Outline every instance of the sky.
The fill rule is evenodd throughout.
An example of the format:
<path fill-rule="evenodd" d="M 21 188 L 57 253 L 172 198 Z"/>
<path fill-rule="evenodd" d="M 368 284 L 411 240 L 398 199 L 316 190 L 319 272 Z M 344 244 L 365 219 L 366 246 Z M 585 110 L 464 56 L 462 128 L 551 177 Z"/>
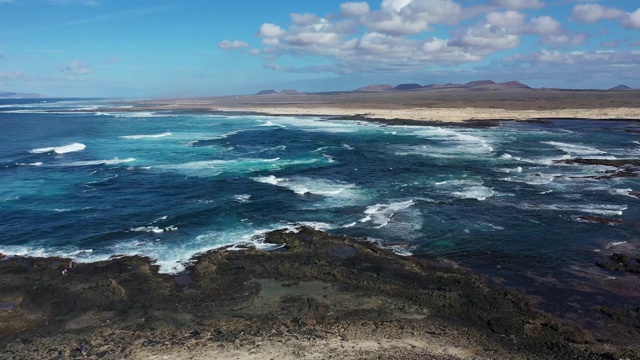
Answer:
<path fill-rule="evenodd" d="M 266 89 L 294 89 L 307 92 L 349 90 L 373 84 L 431 83 L 458 83 L 486 79 L 498 82 L 516 80 L 533 87 L 585 88 L 606 89 L 621 84 L 640 89 L 640 0 L 380 0 L 365 1 L 297 0 L 0 0 L 0 91 L 36 92 L 49 96 L 109 97 L 174 97 L 250 94 Z"/>

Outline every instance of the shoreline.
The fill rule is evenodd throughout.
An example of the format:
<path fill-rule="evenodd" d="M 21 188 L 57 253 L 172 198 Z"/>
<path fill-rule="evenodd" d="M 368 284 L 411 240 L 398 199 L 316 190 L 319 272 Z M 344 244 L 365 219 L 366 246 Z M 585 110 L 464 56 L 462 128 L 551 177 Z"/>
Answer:
<path fill-rule="evenodd" d="M 369 93 L 315 93 L 252 95 L 191 98 L 169 98 L 114 102 L 127 108 L 109 108 L 100 110 L 129 112 L 144 111 L 182 111 L 233 114 L 242 113 L 289 116 L 315 116 L 356 118 L 363 120 L 434 122 L 440 124 L 461 124 L 472 121 L 479 122 L 501 120 L 528 121 L 542 119 L 566 119 L 623 120 L 640 121 L 640 89 L 621 92 L 584 90 L 529 89 L 511 91 L 507 90 L 485 91 L 460 90 L 404 91 Z"/>
<path fill-rule="evenodd" d="M 313 116 L 344 117 L 362 120 L 398 122 L 406 121 L 442 123 L 462 123 L 473 122 L 480 123 L 486 121 L 496 122 L 503 121 L 532 121 L 558 119 L 604 120 L 621 120 L 640 121 L 640 109 L 628 108 L 582 109 L 550 110 L 512 110 L 481 108 L 460 108 L 456 109 L 444 108 L 420 108 L 397 110 L 387 110 L 381 111 L 377 110 L 326 108 L 289 108 L 251 107 L 242 109 L 230 108 L 216 108 L 216 110 L 224 112 L 233 112 L 237 111 L 276 116 Z"/>
<path fill-rule="evenodd" d="M 368 358 L 380 356 L 391 359 L 564 358 L 587 359 L 638 357 L 640 346 L 632 340 L 640 335 L 635 323 L 615 316 L 606 324 L 607 337 L 543 312 L 536 307 L 537 299 L 517 291 L 491 285 L 480 276 L 446 261 L 436 262 L 413 256 L 402 257 L 371 243 L 348 237 L 338 236 L 303 227 L 296 233 L 285 230 L 272 231 L 266 235 L 266 242 L 284 245 L 281 249 L 267 252 L 249 248 L 241 252 L 213 250 L 196 256 L 186 272 L 174 275 L 159 274 L 149 258 L 126 256 L 95 263 L 70 265 L 68 259 L 12 257 L 0 259 L 0 346 L 6 356 L 48 358 L 81 356 L 104 359 L 161 357 L 190 358 L 233 357 L 239 359 L 259 359 L 262 353 L 277 358 Z M 608 313 L 623 315 L 623 309 L 609 308 Z"/>

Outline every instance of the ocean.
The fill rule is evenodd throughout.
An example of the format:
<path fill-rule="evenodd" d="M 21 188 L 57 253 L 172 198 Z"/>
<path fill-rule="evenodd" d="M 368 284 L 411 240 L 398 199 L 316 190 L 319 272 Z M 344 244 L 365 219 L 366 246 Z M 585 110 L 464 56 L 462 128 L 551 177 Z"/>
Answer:
<path fill-rule="evenodd" d="M 236 251 L 249 244 L 268 251 L 277 247 L 264 242 L 264 232 L 307 225 L 334 234 L 355 236 L 398 253 L 452 261 L 486 276 L 492 281 L 560 299 L 560 304 L 573 295 L 593 304 L 627 303 L 631 298 L 602 284 L 624 278 L 595 266 L 611 248 L 636 246 L 639 233 L 640 211 L 639 178 L 611 176 L 611 166 L 558 163 L 571 158 L 624 159 L 640 157 L 640 123 L 619 121 L 553 120 L 538 122 L 503 122 L 494 127 L 432 126 L 396 126 L 387 124 L 312 117 L 209 114 L 205 113 L 101 111 L 113 106 L 108 100 L 90 99 L 4 100 L 0 101 L 0 253 L 11 255 L 72 257 L 79 262 L 92 262 L 122 255 L 149 255 L 165 274 L 181 272 L 195 254 L 224 247 Z"/>

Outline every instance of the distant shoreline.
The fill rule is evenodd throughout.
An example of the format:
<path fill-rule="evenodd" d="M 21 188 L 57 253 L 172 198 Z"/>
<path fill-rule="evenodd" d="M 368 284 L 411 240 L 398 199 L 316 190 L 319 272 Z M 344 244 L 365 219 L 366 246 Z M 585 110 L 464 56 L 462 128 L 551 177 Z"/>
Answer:
<path fill-rule="evenodd" d="M 470 121 L 486 121 L 560 119 L 629 120 L 640 120 L 640 91 L 632 90 L 623 92 L 609 91 L 527 90 L 516 89 L 511 91 L 471 91 L 467 90 L 445 91 L 407 91 L 376 93 L 316 94 L 298 94 L 292 95 L 280 94 L 195 98 L 161 99 L 122 102 L 131 108 L 102 109 L 106 111 L 181 111 L 261 114 L 265 115 L 346 117 L 361 120 L 419 121 L 443 123 L 458 123 Z"/>

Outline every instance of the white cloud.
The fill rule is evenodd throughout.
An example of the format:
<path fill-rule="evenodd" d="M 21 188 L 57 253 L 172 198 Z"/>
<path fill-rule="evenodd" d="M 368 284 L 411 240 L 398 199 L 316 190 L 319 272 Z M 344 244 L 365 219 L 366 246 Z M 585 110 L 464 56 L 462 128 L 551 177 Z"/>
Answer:
<path fill-rule="evenodd" d="M 396 35 L 415 34 L 431 30 L 429 24 L 435 23 L 446 24 L 456 24 L 462 17 L 462 6 L 451 0 L 383 0 L 380 10 L 369 13 L 364 19 L 364 23 L 370 30 Z"/>
<path fill-rule="evenodd" d="M 65 66 L 59 67 L 59 70 L 66 73 L 70 75 L 85 75 L 92 72 L 88 65 L 84 64 L 79 61 L 75 60 L 70 63 L 70 64 Z"/>
<path fill-rule="evenodd" d="M 640 29 L 640 8 L 639 8 L 633 12 L 626 12 L 620 9 L 609 7 L 605 7 L 598 4 L 582 4 L 574 6 L 571 19 L 590 24 L 595 23 L 601 20 L 614 20 L 619 21 L 622 26 L 635 29 Z"/>
<path fill-rule="evenodd" d="M 576 46 L 582 44 L 588 37 L 588 35 L 584 33 L 561 33 L 557 34 L 549 34 L 542 37 L 541 42 L 543 44 L 548 44 L 562 46 Z"/>
<path fill-rule="evenodd" d="M 452 40 L 452 44 L 463 47 L 474 48 L 475 52 L 485 55 L 493 51 L 509 49 L 518 46 L 520 42 L 519 36 L 508 32 L 506 28 L 489 24 L 488 23 L 468 28 L 465 32 Z"/>
<path fill-rule="evenodd" d="M 232 41 L 228 40 L 225 40 L 219 43 L 218 44 L 218 48 L 222 50 L 232 50 L 246 48 L 250 46 L 245 42 L 237 40 Z"/>
<path fill-rule="evenodd" d="M 261 26 L 257 35 L 261 37 L 270 38 L 277 38 L 284 35 L 286 32 L 280 26 L 270 23 L 266 23 Z"/>
<path fill-rule="evenodd" d="M 486 21 L 491 25 L 493 25 L 508 28 L 515 28 L 524 25 L 525 19 L 525 15 L 516 11 L 508 11 L 504 12 L 493 12 L 486 15 Z"/>
<path fill-rule="evenodd" d="M 492 0 L 492 4 L 496 6 L 503 7 L 510 9 L 535 9 L 540 8 L 545 5 L 538 0 Z"/>
<path fill-rule="evenodd" d="M 572 11 L 572 18 L 578 21 L 589 23 L 593 23 L 597 22 L 601 20 L 607 20 L 618 19 L 625 15 L 625 11 L 615 8 L 607 8 L 602 6 L 598 4 L 580 4 L 575 6 Z"/>
<path fill-rule="evenodd" d="M 320 18 L 316 15 L 308 13 L 300 14 L 294 13 L 290 15 L 291 18 L 293 23 L 303 25 L 313 24 L 318 22 Z"/>
<path fill-rule="evenodd" d="M 370 7 L 368 3 L 364 2 L 348 2 L 340 5 L 341 14 L 345 17 L 354 17 L 363 16 L 367 15 L 370 11 Z"/>
<path fill-rule="evenodd" d="M 640 29 L 640 8 L 638 9 L 632 13 L 626 13 L 622 19 L 621 23 L 623 26 L 635 29 Z"/>
<path fill-rule="evenodd" d="M 544 35 L 557 34 L 563 31 L 561 24 L 550 16 L 540 16 L 532 19 L 526 27 L 526 31 L 533 34 Z"/>

